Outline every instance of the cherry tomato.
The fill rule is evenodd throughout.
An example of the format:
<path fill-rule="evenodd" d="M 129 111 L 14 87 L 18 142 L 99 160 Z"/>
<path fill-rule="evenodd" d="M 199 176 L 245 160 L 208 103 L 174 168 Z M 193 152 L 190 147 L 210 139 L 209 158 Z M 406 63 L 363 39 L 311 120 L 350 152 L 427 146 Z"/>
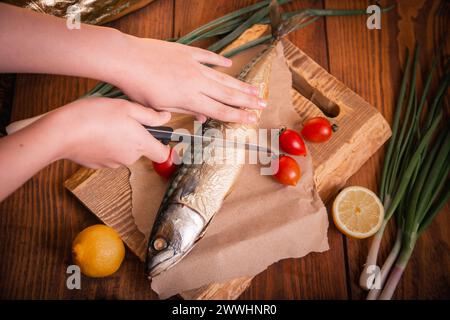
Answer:
<path fill-rule="evenodd" d="M 301 131 L 303 138 L 309 141 L 318 143 L 324 142 L 330 139 L 332 134 L 332 127 L 330 123 L 327 118 L 321 117 L 316 117 L 309 119 L 305 122 L 302 130 Z"/>
<path fill-rule="evenodd" d="M 165 178 L 165 179 L 169 179 L 176 170 L 178 166 L 175 164 L 173 160 L 176 155 L 171 148 L 168 159 L 164 162 L 161 163 L 153 162 L 153 167 L 156 173 Z"/>
<path fill-rule="evenodd" d="M 285 155 L 281 155 L 279 158 L 279 165 L 278 172 L 274 176 L 276 180 L 283 184 L 295 186 L 301 177 L 301 172 L 300 168 L 297 163 L 296 160 L 289 156 Z"/>
<path fill-rule="evenodd" d="M 295 155 L 301 155 L 305 156 L 306 154 L 306 149 L 305 144 L 303 140 L 299 134 L 295 131 L 290 129 L 284 129 L 280 134 L 279 139 L 279 143 L 282 150 L 290 154 Z"/>

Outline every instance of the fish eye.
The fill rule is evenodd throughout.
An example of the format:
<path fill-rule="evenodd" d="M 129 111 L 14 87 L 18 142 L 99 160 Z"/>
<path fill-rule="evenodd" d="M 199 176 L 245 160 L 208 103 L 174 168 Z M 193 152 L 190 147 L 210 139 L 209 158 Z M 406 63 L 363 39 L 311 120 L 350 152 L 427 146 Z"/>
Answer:
<path fill-rule="evenodd" d="M 163 249 L 167 248 L 167 241 L 162 237 L 157 237 L 153 242 L 153 248 L 158 251 L 165 250 Z"/>

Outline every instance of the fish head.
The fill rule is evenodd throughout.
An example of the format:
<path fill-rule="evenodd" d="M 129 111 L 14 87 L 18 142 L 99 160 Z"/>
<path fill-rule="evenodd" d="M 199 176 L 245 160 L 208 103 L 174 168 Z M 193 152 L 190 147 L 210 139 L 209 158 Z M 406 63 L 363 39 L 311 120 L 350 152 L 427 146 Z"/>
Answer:
<path fill-rule="evenodd" d="M 156 222 L 149 240 L 146 263 L 146 272 L 149 278 L 153 277 L 175 265 L 179 261 L 190 251 L 195 243 L 201 235 L 204 228 L 204 220 L 196 211 L 189 207 L 178 203 L 173 203 L 168 205 L 164 212 L 158 216 L 161 218 Z"/>

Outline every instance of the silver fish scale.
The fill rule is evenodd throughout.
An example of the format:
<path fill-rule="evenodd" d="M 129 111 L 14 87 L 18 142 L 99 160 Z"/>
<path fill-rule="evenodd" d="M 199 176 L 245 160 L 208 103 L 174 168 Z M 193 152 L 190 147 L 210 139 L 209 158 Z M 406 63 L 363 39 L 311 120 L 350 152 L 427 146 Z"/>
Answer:
<path fill-rule="evenodd" d="M 189 164 L 184 163 L 177 171 L 169 186 L 161 206 L 161 211 L 171 202 L 183 204 L 197 211 L 203 218 L 206 224 L 219 209 L 225 196 L 234 182 L 239 171 L 235 169 L 242 167 L 238 164 L 234 165 L 227 163 L 228 158 L 222 159 L 225 163 L 216 165 L 210 157 L 217 152 L 223 152 L 223 148 L 217 147 L 212 142 L 204 141 L 201 152 L 197 152 L 192 145 L 188 154 L 193 162 Z M 203 127 L 203 132 L 211 128 L 217 129 L 222 131 L 232 126 L 213 120 L 209 120 Z M 230 156 L 237 157 L 236 153 L 241 153 L 246 151 L 241 148 L 235 148 L 231 153 L 227 153 L 226 156 Z M 209 163 L 210 159 L 213 162 Z"/>

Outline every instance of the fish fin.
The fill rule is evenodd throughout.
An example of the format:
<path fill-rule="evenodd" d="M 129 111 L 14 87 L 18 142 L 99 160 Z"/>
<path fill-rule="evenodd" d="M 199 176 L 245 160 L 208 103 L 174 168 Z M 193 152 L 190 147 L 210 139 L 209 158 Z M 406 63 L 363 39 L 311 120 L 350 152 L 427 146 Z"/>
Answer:
<path fill-rule="evenodd" d="M 310 11 L 306 9 L 302 12 L 298 13 L 284 21 L 282 17 L 282 10 L 278 0 L 271 0 L 269 7 L 269 12 L 271 31 L 272 39 L 272 43 L 284 37 L 291 32 L 308 23 L 308 20 L 314 20 L 318 18 L 313 16 Z"/>
<path fill-rule="evenodd" d="M 279 4 L 277 0 L 271 0 L 269 7 L 269 11 L 271 30 L 272 38 L 275 39 L 279 39 L 280 35 L 280 30 L 282 22 L 281 11 L 280 5 Z"/>
<path fill-rule="evenodd" d="M 296 14 L 285 21 L 283 21 L 279 27 L 278 32 L 278 39 L 285 37 L 285 36 L 301 27 L 306 25 L 313 21 L 315 21 L 318 17 L 314 16 L 309 13 L 309 11 L 305 10 L 304 12 Z"/>

